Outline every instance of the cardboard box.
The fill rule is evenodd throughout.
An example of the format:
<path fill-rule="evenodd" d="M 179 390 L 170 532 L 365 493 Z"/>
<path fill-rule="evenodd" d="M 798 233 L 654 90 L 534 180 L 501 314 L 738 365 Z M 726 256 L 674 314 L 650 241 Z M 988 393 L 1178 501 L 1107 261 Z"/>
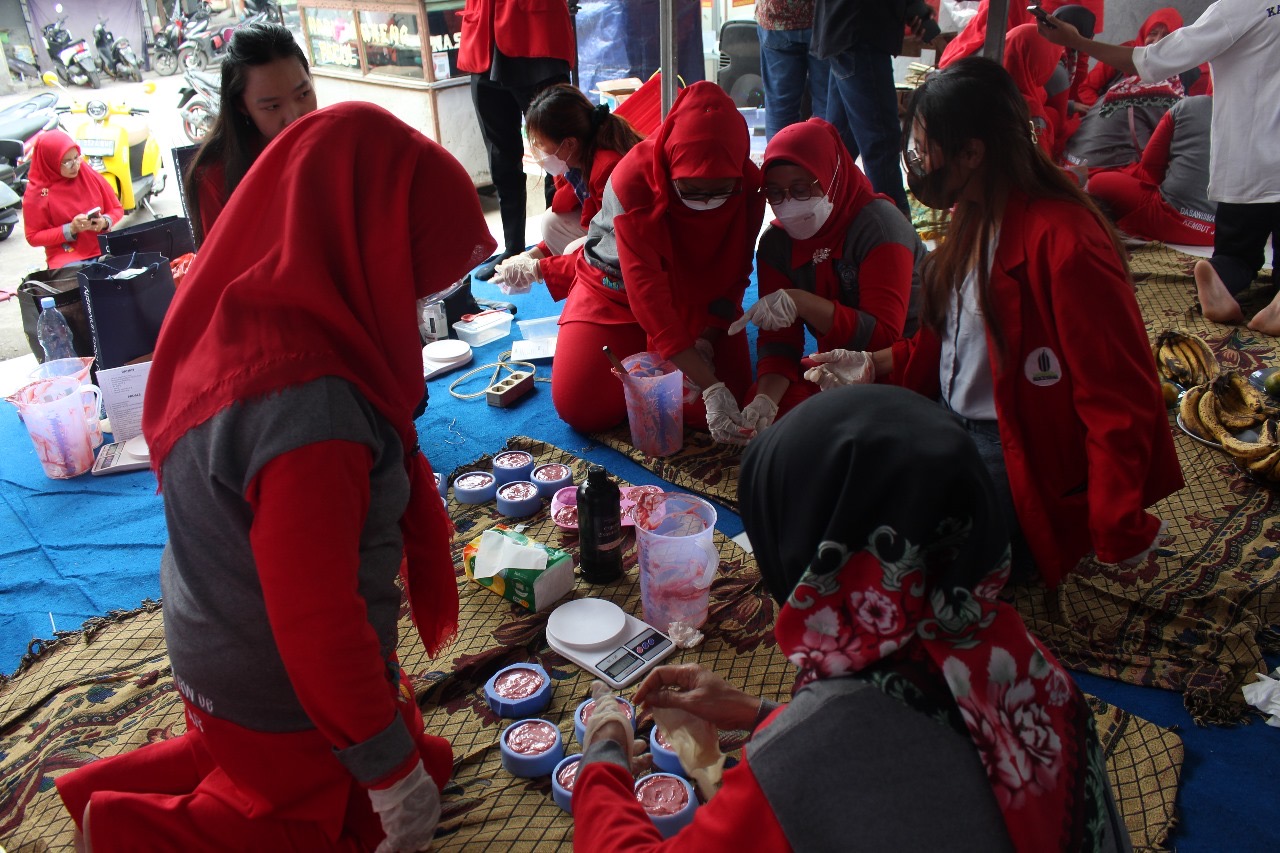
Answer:
<path fill-rule="evenodd" d="M 547 567 L 540 571 L 525 569 L 503 569 L 491 578 L 474 578 L 475 559 L 482 536 L 477 537 L 464 546 L 463 557 L 465 573 L 469 579 L 510 601 L 535 612 L 546 609 L 568 594 L 575 582 L 573 558 L 568 552 L 541 544 L 503 525 L 495 525 L 492 529 L 520 544 L 543 549 L 547 554 Z"/>
<path fill-rule="evenodd" d="M 642 86 L 643 82 L 639 78 L 631 77 L 613 80 L 597 81 L 595 91 L 601 95 L 601 103 L 608 104 L 611 110 L 615 109 Z"/>

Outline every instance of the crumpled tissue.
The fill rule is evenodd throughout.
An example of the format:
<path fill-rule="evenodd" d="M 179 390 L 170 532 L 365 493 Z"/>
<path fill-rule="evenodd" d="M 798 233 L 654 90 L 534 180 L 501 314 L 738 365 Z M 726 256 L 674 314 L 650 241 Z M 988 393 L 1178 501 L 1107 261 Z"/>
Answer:
<path fill-rule="evenodd" d="M 482 535 L 478 551 L 476 553 L 473 574 L 474 578 L 489 578 L 495 576 L 504 569 L 529 569 L 541 571 L 547 568 L 548 552 L 541 548 L 522 545 L 494 530 L 486 530 Z"/>
<path fill-rule="evenodd" d="M 1270 677 L 1259 672 L 1257 681 L 1242 688 L 1245 700 L 1251 705 L 1259 709 L 1265 714 L 1270 714 L 1267 724 L 1271 726 L 1280 727 L 1280 667 L 1270 674 Z"/>
<path fill-rule="evenodd" d="M 673 622 L 669 624 L 667 633 L 669 637 L 676 646 L 683 649 L 693 648 L 703 641 L 704 635 L 694 627 L 682 622 Z"/>

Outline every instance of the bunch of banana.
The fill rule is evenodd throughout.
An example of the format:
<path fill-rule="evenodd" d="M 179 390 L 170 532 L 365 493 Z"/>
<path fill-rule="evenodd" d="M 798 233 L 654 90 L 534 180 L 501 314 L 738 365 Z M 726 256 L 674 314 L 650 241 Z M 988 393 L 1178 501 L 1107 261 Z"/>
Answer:
<path fill-rule="evenodd" d="M 1221 371 L 1220 367 L 1208 345 L 1199 336 L 1174 327 L 1161 333 L 1157 338 L 1155 349 L 1155 359 L 1161 377 L 1172 381 L 1186 388 L 1204 384 L 1214 379 Z"/>
<path fill-rule="evenodd" d="M 1280 409 L 1270 406 L 1264 397 L 1239 370 L 1223 371 L 1212 381 L 1190 388 L 1183 396 L 1179 404 L 1179 412 L 1183 425 L 1193 434 L 1208 441 L 1217 442 L 1241 468 L 1262 479 L 1280 481 L 1280 423 L 1275 416 L 1280 414 Z M 1256 440 L 1246 440 L 1235 435 L 1237 431 L 1260 426 L 1260 434 Z"/>

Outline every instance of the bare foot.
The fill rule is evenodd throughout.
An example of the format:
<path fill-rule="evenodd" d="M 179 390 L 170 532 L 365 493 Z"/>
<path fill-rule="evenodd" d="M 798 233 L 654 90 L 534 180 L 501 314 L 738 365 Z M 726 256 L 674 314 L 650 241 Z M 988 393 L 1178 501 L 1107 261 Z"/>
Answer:
<path fill-rule="evenodd" d="M 1226 324 L 1236 324 L 1243 321 L 1243 314 L 1239 304 L 1227 289 L 1210 263 L 1206 260 L 1200 260 L 1195 264 L 1194 273 L 1198 296 L 1205 318 L 1214 322 Z"/>
<path fill-rule="evenodd" d="M 1280 293 L 1269 304 L 1255 315 L 1248 323 L 1248 328 L 1266 335 L 1280 336 Z"/>

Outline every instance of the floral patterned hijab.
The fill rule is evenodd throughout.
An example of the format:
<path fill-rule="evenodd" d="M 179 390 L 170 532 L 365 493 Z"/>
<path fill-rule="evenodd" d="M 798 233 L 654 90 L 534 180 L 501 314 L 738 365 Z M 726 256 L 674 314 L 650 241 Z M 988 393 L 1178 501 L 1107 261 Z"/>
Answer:
<path fill-rule="evenodd" d="M 910 391 L 885 385 L 829 390 L 805 402 L 749 446 L 743 460 L 740 493 L 743 520 L 763 576 L 782 607 L 775 629 L 779 647 L 799 669 L 795 689 L 820 678 L 859 677 L 971 738 L 983 762 L 1011 838 L 1018 850 L 1090 850 L 1102 844 L 1107 811 L 1105 767 L 1088 706 L 1063 667 L 1028 633 L 1016 610 L 996 598 L 1009 574 L 1008 538 L 988 475 L 969 436 L 941 407 Z"/>

